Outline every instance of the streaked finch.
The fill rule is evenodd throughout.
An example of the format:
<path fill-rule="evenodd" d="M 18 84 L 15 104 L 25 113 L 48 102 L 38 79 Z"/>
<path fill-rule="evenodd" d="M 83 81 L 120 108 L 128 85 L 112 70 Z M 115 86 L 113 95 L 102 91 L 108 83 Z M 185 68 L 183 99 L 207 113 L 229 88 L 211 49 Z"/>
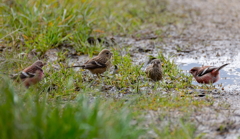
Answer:
<path fill-rule="evenodd" d="M 159 59 L 155 59 L 151 61 L 149 65 L 146 69 L 146 71 L 145 71 L 148 77 L 155 81 L 163 80 L 162 79 L 163 75 L 161 61 Z"/>
<path fill-rule="evenodd" d="M 42 69 L 42 67 L 46 64 L 39 60 L 35 62 L 30 66 L 25 69 L 20 73 L 19 77 L 25 86 L 26 87 L 28 88 L 30 85 L 33 85 L 37 83 L 43 79 L 44 77 L 44 73 Z"/>
<path fill-rule="evenodd" d="M 110 61 L 113 54 L 107 49 L 102 50 L 99 54 L 97 54 L 99 55 L 89 60 L 82 65 L 76 66 L 72 66 L 75 67 L 82 67 L 84 69 L 88 69 L 92 74 L 96 74 L 98 75 L 103 73 L 110 68 L 111 65 L 111 61 Z"/>

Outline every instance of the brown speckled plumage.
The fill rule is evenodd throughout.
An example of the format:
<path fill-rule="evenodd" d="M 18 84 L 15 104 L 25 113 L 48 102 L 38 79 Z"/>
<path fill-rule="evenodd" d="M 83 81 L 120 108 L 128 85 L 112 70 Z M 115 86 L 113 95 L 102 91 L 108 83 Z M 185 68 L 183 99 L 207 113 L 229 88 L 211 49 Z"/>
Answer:
<path fill-rule="evenodd" d="M 110 59 L 111 61 L 112 54 L 109 49 L 105 49 L 103 50 L 98 54 L 99 55 L 89 60 L 82 65 L 78 66 L 72 66 L 75 67 L 82 67 L 83 69 L 87 69 L 93 74 L 101 74 L 103 73 L 110 68 L 111 64 L 111 63 Z"/>
<path fill-rule="evenodd" d="M 148 77 L 155 81 L 163 80 L 162 79 L 163 75 L 162 70 L 161 61 L 159 59 L 155 59 L 151 61 L 149 65 L 146 69 L 146 73 Z"/>

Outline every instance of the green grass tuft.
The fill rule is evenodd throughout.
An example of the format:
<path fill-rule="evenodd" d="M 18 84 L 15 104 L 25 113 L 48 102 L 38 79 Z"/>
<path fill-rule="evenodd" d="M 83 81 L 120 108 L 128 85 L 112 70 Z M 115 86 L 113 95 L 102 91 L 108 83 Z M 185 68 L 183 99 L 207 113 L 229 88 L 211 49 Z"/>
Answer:
<path fill-rule="evenodd" d="M 101 139 L 110 138 L 114 138 L 118 139 L 125 138 L 137 138 L 145 132 L 135 124 L 131 124 L 132 118 L 131 114 L 123 108 L 121 111 L 117 111 L 107 110 L 107 103 L 102 103 L 99 99 L 95 99 L 90 102 L 88 98 L 83 95 L 79 95 L 75 102 L 48 102 L 47 99 L 48 94 L 44 94 L 45 98 L 41 98 L 38 94 L 30 94 L 34 92 L 29 91 L 21 92 L 13 87 L 10 81 L 5 78 L 1 77 L 0 93 L 0 108 L 2 112 L 0 116 L 0 128 L 2 129 L 0 132 L 0 138 L 4 139 L 15 138 L 103 138 Z"/>

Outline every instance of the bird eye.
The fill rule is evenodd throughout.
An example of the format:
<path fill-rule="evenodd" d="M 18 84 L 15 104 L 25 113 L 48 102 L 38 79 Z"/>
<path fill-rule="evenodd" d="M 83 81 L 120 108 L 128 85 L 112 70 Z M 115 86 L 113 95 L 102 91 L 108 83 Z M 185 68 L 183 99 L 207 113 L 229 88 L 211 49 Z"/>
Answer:
<path fill-rule="evenodd" d="M 108 55 L 110 53 L 107 52 L 106 54 Z"/>

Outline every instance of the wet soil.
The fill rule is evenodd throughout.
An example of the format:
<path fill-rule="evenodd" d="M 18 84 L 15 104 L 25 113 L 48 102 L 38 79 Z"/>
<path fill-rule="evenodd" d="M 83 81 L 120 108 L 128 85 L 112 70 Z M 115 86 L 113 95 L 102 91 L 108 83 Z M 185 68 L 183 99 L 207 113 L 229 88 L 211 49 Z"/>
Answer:
<path fill-rule="evenodd" d="M 219 97 L 215 98 L 215 104 L 211 107 L 206 107 L 202 109 L 197 109 L 195 113 L 192 116 L 198 126 L 197 135 L 204 134 L 203 138 L 236 138 L 240 136 L 240 98 L 239 94 L 240 90 L 240 73 L 239 75 L 240 67 L 240 40 L 240 29 L 239 31 L 240 24 L 239 7 L 240 1 L 236 0 L 224 1 L 226 0 L 197 0 L 193 1 L 189 0 L 169 0 L 170 4 L 168 9 L 176 13 L 186 17 L 186 18 L 183 22 L 170 27 L 166 33 L 166 37 L 164 40 L 164 44 L 165 52 L 177 55 L 175 61 L 185 72 L 195 66 L 208 65 L 219 66 L 226 63 L 231 63 L 220 72 L 221 80 L 214 85 L 220 88 L 224 88 L 223 94 Z M 225 102 L 224 106 L 219 103 Z M 194 81 L 193 83 L 197 85 Z"/>
<path fill-rule="evenodd" d="M 173 59 L 186 74 L 188 74 L 188 70 L 196 66 L 208 65 L 219 66 L 226 63 L 230 64 L 220 71 L 221 80 L 214 84 L 219 90 L 214 95 L 214 90 L 211 91 L 214 96 L 214 103 L 211 107 L 197 108 L 191 116 L 192 120 L 196 123 L 197 127 L 196 136 L 201 136 L 204 138 L 235 138 L 240 137 L 240 85 L 240 34 L 240 16 L 237 14 L 240 13 L 240 1 L 236 0 L 194 0 L 169 0 L 168 10 L 175 13 L 183 18 L 182 22 L 169 25 L 163 29 L 164 33 L 161 37 L 162 41 L 158 40 L 159 36 L 157 36 L 150 31 L 148 32 L 144 31 L 140 32 L 146 36 L 143 38 L 128 38 L 113 36 L 106 39 L 110 40 L 114 40 L 114 48 L 121 50 L 121 56 L 126 54 L 126 49 L 130 49 L 131 56 L 134 64 L 138 65 L 143 63 L 143 71 L 149 60 L 149 55 L 156 56 L 160 53 L 162 53 L 167 57 Z M 68 61 L 68 66 L 83 64 L 79 63 L 88 59 L 87 55 L 77 56 Z M 56 49 L 47 51 L 46 55 L 51 57 L 56 50 Z M 149 117 L 157 117 L 159 112 L 151 112 Z M 110 92 L 115 92 L 116 88 L 109 87 Z M 53 57 L 54 58 L 49 58 L 51 62 L 57 59 Z M 201 85 L 194 81 L 193 84 L 201 86 Z M 111 43 L 108 43 L 108 47 L 111 47 Z M 203 97 L 206 95 L 200 95 L 197 97 Z M 177 117 L 175 112 L 173 117 Z M 197 91 L 202 94 L 201 90 Z"/>

